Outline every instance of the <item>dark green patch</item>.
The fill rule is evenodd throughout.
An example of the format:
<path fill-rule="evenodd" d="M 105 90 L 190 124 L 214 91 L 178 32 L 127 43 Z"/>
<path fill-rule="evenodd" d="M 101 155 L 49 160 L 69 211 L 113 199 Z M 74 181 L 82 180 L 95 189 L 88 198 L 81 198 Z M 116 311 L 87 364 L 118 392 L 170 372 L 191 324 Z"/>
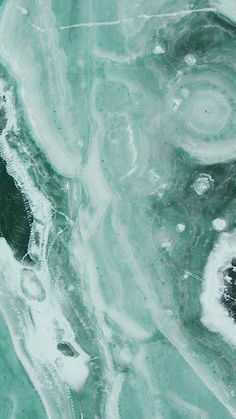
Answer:
<path fill-rule="evenodd" d="M 17 259 L 21 260 L 27 253 L 30 231 L 33 219 L 27 199 L 21 192 L 14 180 L 8 173 L 5 166 L 5 162 L 0 158 L 0 236 L 4 237 L 9 245 L 12 249 Z"/>
<path fill-rule="evenodd" d="M 6 116 L 5 110 L 4 107 L 1 107 L 0 110 L 0 135 L 6 126 L 7 121 Z"/>
<path fill-rule="evenodd" d="M 62 342 L 57 344 L 57 349 L 61 352 L 66 356 L 74 357 L 78 356 L 78 354 L 70 344 L 66 342 Z"/>

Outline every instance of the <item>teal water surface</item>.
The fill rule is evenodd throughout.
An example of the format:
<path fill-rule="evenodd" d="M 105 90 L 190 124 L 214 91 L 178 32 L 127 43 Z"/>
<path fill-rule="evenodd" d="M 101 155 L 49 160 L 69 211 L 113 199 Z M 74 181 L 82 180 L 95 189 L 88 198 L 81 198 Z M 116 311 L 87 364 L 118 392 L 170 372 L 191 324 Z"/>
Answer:
<path fill-rule="evenodd" d="M 235 347 L 236 343 L 236 238 L 235 227 L 236 165 L 235 126 L 236 98 L 236 7 L 233 0 L 187 1 L 138 0 L 134 1 L 49 0 L 42 2 L 4 0 L 0 5 L 0 310 L 0 368 L 1 374 L 0 419 L 131 419 L 188 419 L 192 418 L 227 419 L 236 417 Z"/>

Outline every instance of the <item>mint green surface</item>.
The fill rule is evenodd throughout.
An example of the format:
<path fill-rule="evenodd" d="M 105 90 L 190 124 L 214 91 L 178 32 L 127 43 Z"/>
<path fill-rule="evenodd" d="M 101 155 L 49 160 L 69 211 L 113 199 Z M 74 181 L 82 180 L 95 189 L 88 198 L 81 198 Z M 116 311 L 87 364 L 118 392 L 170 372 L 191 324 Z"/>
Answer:
<path fill-rule="evenodd" d="M 44 0 L 6 0 L 0 3 L 0 340 L 0 419 L 228 419 L 236 417 L 236 204 L 236 3 L 231 0 L 188 1 L 182 0 L 108 0 Z"/>
<path fill-rule="evenodd" d="M 34 418 L 38 419 L 41 418 L 46 418 L 45 411 L 36 391 L 30 381 L 22 366 L 17 358 L 6 326 L 1 315 L 0 319 L 1 333 L 0 347 L 1 357 L 0 362 L 1 376 L 0 380 L 1 384 L 1 392 L 0 415 L 1 419 L 8 419 L 12 417 L 29 419 Z"/>

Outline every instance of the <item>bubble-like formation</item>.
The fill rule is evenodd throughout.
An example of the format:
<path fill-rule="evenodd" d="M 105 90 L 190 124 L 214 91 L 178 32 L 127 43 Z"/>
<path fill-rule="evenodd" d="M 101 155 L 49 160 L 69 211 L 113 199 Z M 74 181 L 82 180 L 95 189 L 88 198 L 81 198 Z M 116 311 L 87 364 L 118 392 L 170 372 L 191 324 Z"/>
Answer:
<path fill-rule="evenodd" d="M 24 295 L 27 299 L 34 300 L 40 302 L 45 300 L 46 296 L 45 290 L 44 289 L 34 270 L 30 269 L 23 269 L 21 275 L 21 279 L 20 286 L 22 291 Z"/>

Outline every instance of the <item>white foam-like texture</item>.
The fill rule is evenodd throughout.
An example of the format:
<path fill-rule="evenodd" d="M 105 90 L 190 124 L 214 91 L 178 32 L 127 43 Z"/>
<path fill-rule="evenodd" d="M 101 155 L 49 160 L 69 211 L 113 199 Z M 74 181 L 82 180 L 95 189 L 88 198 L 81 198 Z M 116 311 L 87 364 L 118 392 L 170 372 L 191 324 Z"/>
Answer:
<path fill-rule="evenodd" d="M 220 303 L 220 299 L 224 286 L 222 276 L 218 270 L 223 267 L 235 257 L 236 247 L 236 232 L 231 233 L 221 233 L 219 240 L 210 254 L 205 268 L 204 277 L 203 292 L 201 296 L 202 310 L 202 323 L 209 329 L 214 332 L 220 333 L 225 340 L 231 344 L 236 345 L 236 325 L 233 319 L 229 315 L 225 307 Z"/>

